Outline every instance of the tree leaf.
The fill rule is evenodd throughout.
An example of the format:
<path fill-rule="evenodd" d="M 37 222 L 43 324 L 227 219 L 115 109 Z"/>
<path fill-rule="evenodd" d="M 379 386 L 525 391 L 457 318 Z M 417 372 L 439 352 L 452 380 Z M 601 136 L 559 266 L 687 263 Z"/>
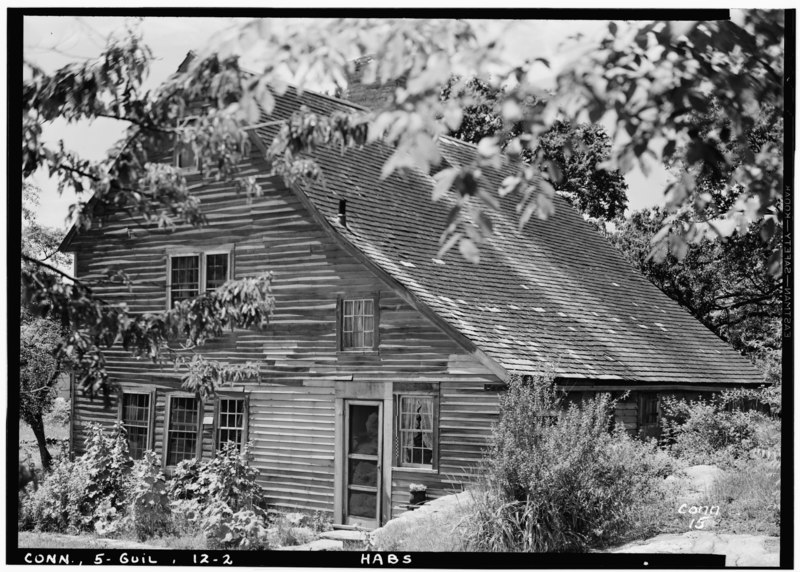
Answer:
<path fill-rule="evenodd" d="M 460 173 L 460 168 L 451 167 L 438 172 L 434 175 L 433 179 L 435 181 L 432 194 L 432 200 L 435 202 L 439 200 L 447 194 L 453 184 L 454 180 Z"/>
<path fill-rule="evenodd" d="M 469 238 L 463 237 L 459 243 L 459 250 L 466 260 L 474 264 L 478 264 L 480 260 L 479 250 L 473 241 Z"/>

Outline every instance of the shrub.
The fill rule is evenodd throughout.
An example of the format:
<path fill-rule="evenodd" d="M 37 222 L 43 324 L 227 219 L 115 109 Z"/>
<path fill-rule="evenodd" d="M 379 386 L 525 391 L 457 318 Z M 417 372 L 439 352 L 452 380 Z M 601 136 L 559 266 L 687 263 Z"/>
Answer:
<path fill-rule="evenodd" d="M 210 549 L 230 549 L 253 550 L 270 548 L 276 544 L 270 542 L 270 537 L 274 530 L 267 527 L 262 511 L 243 509 L 235 511 L 226 503 L 222 501 L 213 501 L 202 510 L 202 527 L 208 541 Z"/>
<path fill-rule="evenodd" d="M 551 374 L 540 374 L 528 385 L 516 376 L 509 380 L 507 392 L 500 397 L 500 419 L 493 429 L 491 445 L 484 461 L 485 480 L 475 495 L 474 513 L 464 520 L 462 530 L 467 548 L 485 551 L 581 551 L 617 540 L 632 530 L 639 514 L 662 495 L 660 484 L 673 467 L 666 457 L 655 454 L 655 444 L 639 442 L 621 430 L 610 431 L 614 401 L 606 394 L 563 409 Z"/>
<path fill-rule="evenodd" d="M 172 502 L 173 510 L 179 507 L 181 511 L 189 511 L 189 516 L 181 516 L 175 526 L 190 529 L 195 526 L 205 533 L 210 548 L 231 549 L 229 548 L 254 549 L 268 547 L 271 541 L 263 507 L 265 503 L 263 492 L 256 481 L 258 471 L 248 465 L 249 444 L 240 449 L 233 443 L 228 443 L 213 459 L 203 462 L 192 460 L 179 464 L 168 488 L 168 495 Z"/>
<path fill-rule="evenodd" d="M 91 508 L 87 500 L 86 487 L 90 477 L 86 464 L 70 460 L 66 457 L 60 457 L 53 465 L 50 472 L 35 491 L 30 491 L 20 498 L 19 530 L 34 530 L 50 532 L 76 532 L 86 529 L 85 522 L 87 517 L 91 517 Z"/>
<path fill-rule="evenodd" d="M 110 435 L 105 434 L 101 426 L 91 425 L 86 442 L 86 453 L 72 462 L 65 457 L 60 459 L 35 492 L 21 499 L 20 526 L 24 529 L 59 532 L 68 531 L 100 531 L 107 534 L 116 530 L 116 522 L 125 511 L 130 469 L 133 463 L 129 455 L 124 430 L 120 424 L 116 425 Z"/>
<path fill-rule="evenodd" d="M 169 531 L 171 522 L 170 502 L 167 492 L 167 482 L 160 468 L 161 464 L 157 456 L 151 451 L 146 451 L 143 458 L 135 462 L 133 468 L 131 476 L 131 486 L 129 492 L 128 511 L 125 518 L 127 527 L 141 540 L 157 535 L 162 535 Z"/>
<path fill-rule="evenodd" d="M 169 485 L 169 497 L 174 500 L 196 500 L 204 505 L 216 500 L 226 503 L 235 512 L 245 508 L 262 507 L 265 503 L 263 492 L 256 481 L 258 471 L 248 465 L 249 443 L 240 450 L 234 443 L 227 443 L 212 460 L 201 462 L 193 459 L 179 464 Z"/>
<path fill-rule="evenodd" d="M 779 421 L 755 410 L 743 411 L 739 406 L 742 402 L 742 391 L 725 392 L 709 400 L 702 399 L 689 401 L 667 398 L 662 403 L 662 415 L 663 437 L 671 453 L 691 464 L 712 464 L 731 467 L 740 459 L 747 458 L 755 449 L 780 450 L 780 440 L 773 437 L 779 433 Z"/>

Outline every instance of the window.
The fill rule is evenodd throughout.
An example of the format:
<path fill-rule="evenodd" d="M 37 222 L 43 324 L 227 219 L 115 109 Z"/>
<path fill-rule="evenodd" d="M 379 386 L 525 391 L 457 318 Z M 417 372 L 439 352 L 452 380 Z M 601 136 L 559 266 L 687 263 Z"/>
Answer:
<path fill-rule="evenodd" d="M 435 468 L 437 431 L 436 422 L 438 417 L 437 410 L 437 401 L 434 396 L 424 395 L 396 395 L 396 426 L 397 462 L 398 466 L 426 468 Z"/>
<path fill-rule="evenodd" d="M 166 452 L 165 456 L 166 466 L 175 466 L 182 461 L 197 457 L 200 414 L 198 401 L 195 397 L 185 396 L 169 396 Z"/>
<path fill-rule="evenodd" d="M 199 291 L 200 255 L 191 255 L 189 256 L 176 256 L 171 259 L 171 283 L 170 292 L 172 301 L 176 302 L 196 297 Z"/>
<path fill-rule="evenodd" d="M 141 459 L 145 451 L 151 448 L 150 442 L 151 394 L 147 393 L 123 392 L 121 396 L 120 411 L 120 420 L 126 430 L 130 455 L 134 459 Z"/>
<path fill-rule="evenodd" d="M 190 170 L 198 170 L 198 162 L 191 144 L 184 143 L 180 143 L 176 146 L 175 159 L 175 166 L 181 169 Z"/>
<path fill-rule="evenodd" d="M 659 422 L 659 399 L 657 393 L 642 393 L 640 405 L 641 409 L 641 425 L 657 425 Z"/>
<path fill-rule="evenodd" d="M 370 350 L 377 349 L 376 314 L 377 298 L 363 298 L 361 299 L 346 299 L 340 301 L 340 350 Z"/>
<path fill-rule="evenodd" d="M 216 449 L 221 451 L 230 440 L 241 447 L 245 440 L 246 436 L 246 407 L 244 398 L 231 398 L 221 397 L 218 402 L 217 407 L 216 432 Z"/>
<path fill-rule="evenodd" d="M 176 302 L 192 299 L 204 293 L 213 291 L 223 285 L 231 276 L 230 259 L 230 247 L 226 247 L 224 251 L 220 249 L 206 252 L 182 252 L 169 255 L 169 269 L 168 306 L 170 307 Z"/>

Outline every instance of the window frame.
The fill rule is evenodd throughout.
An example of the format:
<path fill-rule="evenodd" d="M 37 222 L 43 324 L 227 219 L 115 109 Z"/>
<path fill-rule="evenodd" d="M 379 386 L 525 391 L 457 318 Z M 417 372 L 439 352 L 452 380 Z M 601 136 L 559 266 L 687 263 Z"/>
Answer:
<path fill-rule="evenodd" d="M 156 388 L 152 388 L 124 385 L 120 385 L 118 391 L 117 417 L 117 421 L 124 426 L 123 412 L 124 408 L 124 395 L 144 395 L 148 396 L 148 415 L 146 445 L 145 450 L 155 451 L 155 425 L 156 403 Z M 130 443 L 128 442 L 129 451 L 130 449 Z M 127 426 L 126 428 L 126 438 L 127 436 Z"/>
<path fill-rule="evenodd" d="M 174 470 L 178 465 L 168 465 L 167 463 L 169 456 L 170 421 L 173 405 L 173 399 L 178 398 L 190 398 L 195 399 L 197 408 L 197 423 L 196 428 L 197 440 L 195 450 L 194 458 L 200 460 L 202 456 L 203 436 L 203 426 L 204 404 L 202 400 L 192 393 L 184 392 L 171 392 L 166 395 L 163 435 L 162 458 L 162 466 L 166 472 Z"/>
<path fill-rule="evenodd" d="M 234 275 L 233 261 L 234 259 L 234 248 L 232 244 L 227 244 L 205 248 L 192 247 L 188 248 L 176 248 L 170 249 L 166 252 L 167 258 L 166 283 L 166 307 L 169 311 L 173 306 L 172 293 L 172 283 L 173 259 L 192 256 L 198 256 L 198 297 L 204 295 L 207 291 L 207 260 L 208 256 L 217 255 L 227 255 L 227 273 L 226 280 L 231 280 Z"/>
<path fill-rule="evenodd" d="M 221 412 L 220 405 L 222 400 L 237 400 L 243 402 L 243 422 L 241 430 L 242 434 L 240 442 L 238 443 L 240 450 L 248 442 L 249 430 L 249 396 L 245 394 L 239 393 L 234 394 L 221 392 L 217 391 L 218 394 L 214 404 L 214 417 L 212 450 L 215 455 L 220 449 L 221 444 L 219 440 L 220 422 L 220 416 Z"/>
<path fill-rule="evenodd" d="M 393 464 L 394 468 L 405 471 L 410 471 L 434 473 L 439 473 L 439 455 L 440 409 L 439 384 L 427 384 L 395 383 L 393 390 Z M 432 399 L 432 428 L 431 433 L 432 447 L 431 464 L 408 463 L 401 460 L 401 405 L 404 397 L 423 397 Z"/>
<path fill-rule="evenodd" d="M 640 392 L 638 405 L 639 409 L 639 424 L 640 428 L 646 426 L 659 425 L 661 417 L 661 400 L 659 392 Z M 653 398 L 656 405 L 655 418 L 655 422 L 648 424 L 646 416 L 647 415 L 646 406 L 648 402 L 649 398 Z"/>
<path fill-rule="evenodd" d="M 337 352 L 341 354 L 354 354 L 377 353 L 380 346 L 379 324 L 380 325 L 380 292 L 372 292 L 364 294 L 355 293 L 347 296 L 339 295 L 337 299 L 336 316 Z M 344 312 L 345 302 L 358 301 L 366 301 L 368 300 L 373 302 L 373 337 L 372 346 L 357 347 L 349 348 L 344 348 Z"/>

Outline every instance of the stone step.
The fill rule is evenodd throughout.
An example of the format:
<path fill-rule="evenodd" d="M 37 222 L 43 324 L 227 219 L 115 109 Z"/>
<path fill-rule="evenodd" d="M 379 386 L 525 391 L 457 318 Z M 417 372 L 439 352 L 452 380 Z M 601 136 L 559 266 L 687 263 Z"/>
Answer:
<path fill-rule="evenodd" d="M 279 548 L 279 550 L 288 551 L 339 551 L 343 550 L 343 541 L 322 538 L 306 544 L 295 546 L 288 546 Z"/>
<path fill-rule="evenodd" d="M 344 550 L 361 550 L 366 548 L 368 544 L 368 532 L 363 530 L 334 529 L 320 534 L 320 538 L 334 540 L 342 542 Z"/>
<path fill-rule="evenodd" d="M 364 541 L 366 538 L 368 533 L 366 531 L 358 530 L 350 530 L 340 529 L 338 530 L 327 531 L 320 534 L 320 538 L 344 541 Z"/>

